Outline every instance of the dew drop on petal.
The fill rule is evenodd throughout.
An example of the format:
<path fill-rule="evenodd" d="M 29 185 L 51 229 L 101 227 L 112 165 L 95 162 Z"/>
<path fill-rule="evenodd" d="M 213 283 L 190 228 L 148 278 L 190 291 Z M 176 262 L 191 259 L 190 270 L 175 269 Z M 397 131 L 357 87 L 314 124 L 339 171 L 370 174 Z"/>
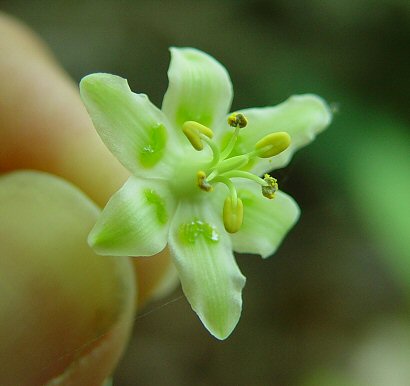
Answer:
<path fill-rule="evenodd" d="M 179 237 L 181 241 L 187 244 L 195 244 L 200 237 L 209 244 L 210 243 L 217 243 L 219 240 L 219 235 L 217 231 L 214 227 L 207 223 L 200 220 L 196 219 L 188 223 L 184 223 L 180 225 L 179 230 Z"/>

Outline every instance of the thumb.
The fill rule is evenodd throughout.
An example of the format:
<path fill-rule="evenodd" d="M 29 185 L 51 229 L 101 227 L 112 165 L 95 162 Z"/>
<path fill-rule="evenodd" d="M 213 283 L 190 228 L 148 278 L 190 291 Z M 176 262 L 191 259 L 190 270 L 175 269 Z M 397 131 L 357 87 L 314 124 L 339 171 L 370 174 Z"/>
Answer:
<path fill-rule="evenodd" d="M 73 186 L 53 176 L 36 172 L 15 172 L 0 178 L 0 385 L 5 386 L 31 386 L 50 385 L 101 386 L 103 382 L 112 372 L 124 348 L 132 325 L 135 301 L 135 285 L 132 265 L 128 258 L 114 258 L 97 256 L 87 245 L 86 238 L 100 210 L 89 199 Z"/>
<path fill-rule="evenodd" d="M 56 62 L 43 42 L 25 26 L 12 18 L 0 12 L 0 130 L 1 140 L 0 163 L 0 174 L 18 169 L 33 169 L 40 170 L 60 176 L 76 185 L 102 208 L 114 192 L 121 186 L 128 176 L 128 172 L 105 147 L 96 133 L 79 96 L 78 88 Z M 148 259 L 133 259 L 133 265 L 139 280 L 138 303 L 143 304 L 173 271 L 167 248 L 161 253 Z"/>

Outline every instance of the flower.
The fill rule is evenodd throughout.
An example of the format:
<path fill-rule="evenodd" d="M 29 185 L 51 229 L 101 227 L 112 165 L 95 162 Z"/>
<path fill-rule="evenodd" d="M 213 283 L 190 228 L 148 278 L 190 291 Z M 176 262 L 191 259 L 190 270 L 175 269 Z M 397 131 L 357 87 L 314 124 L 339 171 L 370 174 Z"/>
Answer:
<path fill-rule="evenodd" d="M 257 176 L 287 164 L 295 150 L 307 144 L 330 123 L 330 110 L 322 99 L 313 95 L 293 96 L 278 106 L 243 110 L 228 115 L 233 93 L 229 75 L 223 66 L 209 55 L 192 48 L 172 48 L 168 90 L 165 94 L 161 110 L 155 107 L 144 94 L 136 94 L 131 91 L 126 80 L 114 75 L 99 73 L 85 76 L 80 83 L 81 96 L 97 131 L 104 143 L 132 175 L 120 190 L 110 199 L 87 239 L 97 253 L 104 255 L 127 256 L 149 256 L 158 253 L 168 245 L 186 297 L 206 328 L 218 339 L 225 339 L 234 329 L 240 317 L 242 305 L 241 293 L 246 281 L 237 265 L 232 251 L 257 254 L 265 258 L 273 254 L 281 241 L 299 217 L 299 208 L 291 197 L 278 190 L 277 180 L 267 174 L 262 178 Z"/>

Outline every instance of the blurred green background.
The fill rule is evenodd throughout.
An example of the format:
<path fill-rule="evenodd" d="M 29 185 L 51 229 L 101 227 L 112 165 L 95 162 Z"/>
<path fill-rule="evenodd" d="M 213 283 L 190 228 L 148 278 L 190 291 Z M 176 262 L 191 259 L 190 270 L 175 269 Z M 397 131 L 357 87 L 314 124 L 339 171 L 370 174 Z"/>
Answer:
<path fill-rule="evenodd" d="M 115 375 L 114 385 L 129 386 L 138 385 L 405 386 L 410 386 L 410 135 L 409 131 L 410 47 L 410 4 L 407 0 L 253 1 L 124 1 L 0 0 L 1 9 L 22 19 L 40 34 L 72 77 L 78 82 L 85 74 L 98 71 L 114 73 L 128 78 L 133 91 L 147 93 L 158 106 L 167 87 L 168 46 L 192 46 L 208 52 L 226 66 L 233 81 L 235 93 L 233 109 L 277 104 L 293 94 L 312 92 L 320 95 L 332 104 L 335 114 L 331 127 L 310 146 L 297 154 L 290 166 L 275 173 L 282 189 L 295 197 L 302 209 L 302 218 L 273 258 L 263 261 L 255 256 L 238 256 L 239 265 L 247 278 L 242 319 L 231 337 L 222 343 L 211 337 L 197 319 L 179 290 L 143 311 L 153 311 L 136 318 L 134 336 Z"/>

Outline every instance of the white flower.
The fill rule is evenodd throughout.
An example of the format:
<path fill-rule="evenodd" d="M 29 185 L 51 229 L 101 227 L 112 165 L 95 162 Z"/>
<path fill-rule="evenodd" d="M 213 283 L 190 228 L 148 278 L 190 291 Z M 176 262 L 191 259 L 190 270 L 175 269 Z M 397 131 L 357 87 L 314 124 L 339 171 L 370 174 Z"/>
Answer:
<path fill-rule="evenodd" d="M 133 175 L 122 188 L 111 198 L 89 236 L 89 244 L 102 255 L 147 256 L 156 254 L 168 245 L 180 278 L 185 295 L 207 329 L 217 338 L 224 339 L 232 332 L 240 317 L 242 305 L 241 292 L 246 280 L 237 265 L 232 251 L 259 254 L 264 258 L 272 255 L 285 235 L 298 219 L 299 208 L 292 198 L 277 189 L 276 180 L 268 175 L 263 179 L 257 176 L 287 164 L 295 150 L 307 144 L 330 123 L 331 117 L 329 109 L 322 99 L 313 95 L 294 96 L 278 106 L 243 110 L 228 116 L 233 94 L 229 76 L 223 66 L 207 54 L 192 48 L 171 48 L 172 58 L 169 71 L 169 85 L 160 110 L 153 105 L 145 95 L 132 93 L 125 78 L 107 74 L 93 74 L 83 78 L 80 85 L 81 95 L 98 133 L 108 148 Z"/>

